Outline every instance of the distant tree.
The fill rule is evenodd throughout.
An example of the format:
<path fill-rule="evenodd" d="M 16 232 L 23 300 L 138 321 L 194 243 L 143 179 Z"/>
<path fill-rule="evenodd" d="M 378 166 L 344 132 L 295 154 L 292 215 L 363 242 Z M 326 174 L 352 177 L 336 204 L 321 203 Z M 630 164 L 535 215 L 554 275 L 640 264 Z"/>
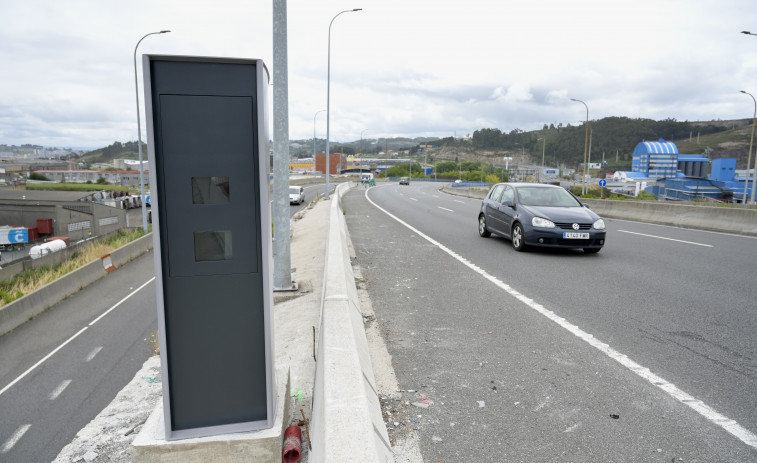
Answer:
<path fill-rule="evenodd" d="M 35 172 L 30 174 L 28 178 L 31 180 L 42 181 L 49 181 L 49 180 L 45 175 Z"/>
<path fill-rule="evenodd" d="M 106 179 L 103 177 L 99 177 L 96 182 L 98 184 L 102 185 L 107 183 Z"/>
<path fill-rule="evenodd" d="M 455 162 L 450 161 L 446 161 L 440 163 L 436 165 L 435 170 L 438 173 L 442 173 L 458 171 L 458 164 Z"/>

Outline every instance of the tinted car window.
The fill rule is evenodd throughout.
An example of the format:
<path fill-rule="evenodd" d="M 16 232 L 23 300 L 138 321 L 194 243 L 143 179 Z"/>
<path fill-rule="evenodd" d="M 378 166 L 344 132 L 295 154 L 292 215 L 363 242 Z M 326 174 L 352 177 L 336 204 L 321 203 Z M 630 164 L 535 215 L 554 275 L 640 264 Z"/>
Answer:
<path fill-rule="evenodd" d="M 549 188 L 527 187 L 519 187 L 518 192 L 519 202 L 524 205 L 531 206 L 571 207 L 580 207 L 581 205 L 572 195 L 562 188 Z"/>
<path fill-rule="evenodd" d="M 499 184 L 501 185 L 495 185 L 490 194 L 490 199 L 495 202 L 500 202 L 500 198 L 505 187 L 506 186 Z"/>
<path fill-rule="evenodd" d="M 501 199 L 501 202 L 510 201 L 510 202 L 514 202 L 514 191 L 511 187 L 506 187 Z"/>

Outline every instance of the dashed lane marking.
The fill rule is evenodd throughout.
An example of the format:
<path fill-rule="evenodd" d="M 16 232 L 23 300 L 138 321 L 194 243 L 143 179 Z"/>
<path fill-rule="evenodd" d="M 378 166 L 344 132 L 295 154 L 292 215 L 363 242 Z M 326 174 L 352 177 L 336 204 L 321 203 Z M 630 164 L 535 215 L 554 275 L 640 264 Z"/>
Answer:
<path fill-rule="evenodd" d="M 757 449 L 757 435 L 745 428 L 735 421 L 721 414 L 717 411 L 641 365 L 597 339 L 591 334 L 583 330 L 506 284 L 460 255 L 384 209 L 369 198 L 366 191 L 365 198 L 378 209 L 471 269 L 532 309 L 541 314 L 617 362 L 640 377 L 698 413 L 714 424 L 720 427 L 749 446 Z"/>

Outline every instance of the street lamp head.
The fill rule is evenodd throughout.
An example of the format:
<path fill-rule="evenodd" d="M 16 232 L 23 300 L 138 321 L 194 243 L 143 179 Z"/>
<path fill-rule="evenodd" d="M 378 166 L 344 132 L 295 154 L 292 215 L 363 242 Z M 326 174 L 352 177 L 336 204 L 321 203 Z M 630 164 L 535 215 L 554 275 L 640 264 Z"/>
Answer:
<path fill-rule="evenodd" d="M 169 30 L 162 30 L 158 33 L 162 34 L 172 32 Z"/>
<path fill-rule="evenodd" d="M 750 31 L 741 31 L 742 34 L 752 35 Z"/>
<path fill-rule="evenodd" d="M 742 90 L 739 92 L 746 94 L 747 92 L 743 90 Z"/>
<path fill-rule="evenodd" d="M 353 9 L 352 11 L 362 11 L 362 8 L 355 8 L 357 9 Z"/>

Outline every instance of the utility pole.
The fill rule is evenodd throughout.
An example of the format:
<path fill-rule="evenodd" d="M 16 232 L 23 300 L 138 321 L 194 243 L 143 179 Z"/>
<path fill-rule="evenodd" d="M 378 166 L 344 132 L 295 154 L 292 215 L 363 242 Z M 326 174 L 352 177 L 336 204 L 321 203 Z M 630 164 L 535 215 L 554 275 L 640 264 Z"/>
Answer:
<path fill-rule="evenodd" d="M 274 140 L 274 154 L 273 158 L 274 176 L 272 212 L 274 225 L 274 241 L 273 245 L 274 259 L 274 267 L 273 284 L 274 290 L 283 291 L 297 290 L 297 285 L 291 278 L 290 220 L 288 200 L 289 180 L 289 146 L 288 103 L 287 33 L 287 8 L 286 0 L 273 0 L 273 66 L 274 86 L 273 90 Z"/>

